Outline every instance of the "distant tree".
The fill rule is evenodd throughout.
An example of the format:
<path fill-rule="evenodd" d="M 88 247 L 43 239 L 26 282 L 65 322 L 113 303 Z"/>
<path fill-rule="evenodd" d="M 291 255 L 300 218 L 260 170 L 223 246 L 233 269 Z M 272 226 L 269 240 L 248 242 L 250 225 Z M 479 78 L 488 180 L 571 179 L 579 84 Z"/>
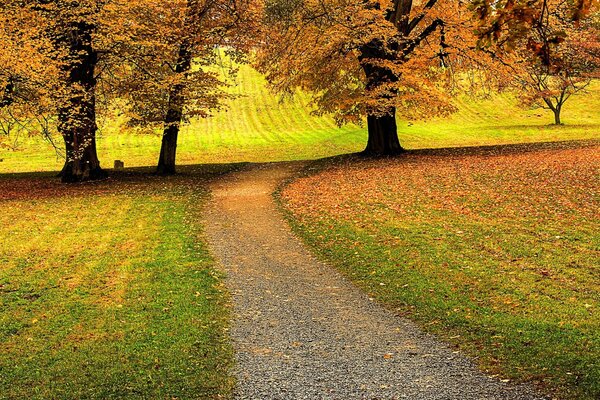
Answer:
<path fill-rule="evenodd" d="M 128 100 L 130 122 L 135 125 L 155 127 L 162 126 L 163 130 L 161 147 L 157 170 L 158 174 L 172 174 L 176 172 L 176 153 L 180 125 L 193 116 L 207 117 L 212 110 L 221 107 L 223 100 L 229 97 L 225 89 L 226 76 L 217 66 L 222 55 L 220 49 L 224 49 L 228 57 L 240 61 L 250 44 L 253 7 L 251 0 L 184 0 L 172 1 L 168 8 L 162 3 L 147 5 L 140 9 L 132 9 L 131 20 L 135 22 L 129 30 L 128 56 L 126 62 L 128 68 L 117 80 L 124 78 L 120 85 L 120 96 Z"/>
<path fill-rule="evenodd" d="M 531 2 L 522 4 L 508 3 L 494 11 L 483 12 L 487 26 L 482 32 L 482 37 L 495 45 L 497 50 L 505 50 L 501 56 L 511 61 L 512 82 L 517 88 L 524 103 L 530 106 L 546 108 L 553 112 L 555 125 L 561 124 L 561 113 L 567 100 L 574 95 L 584 92 L 593 79 L 600 77 L 600 32 L 598 28 L 598 3 L 583 1 L 575 2 L 564 0 L 540 0 L 533 8 Z"/>

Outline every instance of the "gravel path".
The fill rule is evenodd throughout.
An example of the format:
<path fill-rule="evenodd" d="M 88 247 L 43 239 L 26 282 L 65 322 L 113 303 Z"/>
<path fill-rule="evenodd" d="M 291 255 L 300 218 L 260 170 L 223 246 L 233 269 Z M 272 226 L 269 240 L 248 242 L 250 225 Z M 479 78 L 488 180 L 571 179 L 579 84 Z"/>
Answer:
<path fill-rule="evenodd" d="M 414 325 L 377 305 L 335 271 L 316 260 L 292 233 L 274 204 L 272 193 L 279 183 L 290 176 L 302 166 L 297 163 L 251 165 L 245 169 L 222 178 L 212 184 L 214 198 L 206 217 L 207 234 L 214 254 L 228 275 L 227 286 L 233 294 L 234 318 L 231 334 L 236 351 L 238 387 L 235 398 L 244 399 L 461 399 L 542 399 L 526 386 L 515 387 L 485 376 L 465 358 L 422 332 Z"/>

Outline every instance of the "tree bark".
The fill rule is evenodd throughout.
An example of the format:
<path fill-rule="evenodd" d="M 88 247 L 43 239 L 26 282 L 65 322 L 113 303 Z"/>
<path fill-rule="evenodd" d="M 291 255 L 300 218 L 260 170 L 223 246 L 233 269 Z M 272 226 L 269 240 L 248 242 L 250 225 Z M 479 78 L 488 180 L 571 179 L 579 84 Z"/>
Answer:
<path fill-rule="evenodd" d="M 565 103 L 560 101 L 563 99 L 558 100 L 556 105 L 555 106 L 551 99 L 547 98 L 543 98 L 543 100 L 551 111 L 553 112 L 554 116 L 554 124 L 557 125 L 562 125 L 561 117 L 562 105 Z"/>
<path fill-rule="evenodd" d="M 61 37 L 60 43 L 66 46 L 69 52 L 68 58 L 63 67 L 63 76 L 65 93 L 58 111 L 58 129 L 64 139 L 66 152 L 65 164 L 60 174 L 63 182 L 71 183 L 106 178 L 106 173 L 101 169 L 96 148 L 96 83 L 95 70 L 98 58 L 92 47 L 92 38 L 93 26 L 85 22 L 79 22 L 72 27 L 71 32 Z"/>
<path fill-rule="evenodd" d="M 92 135 L 87 144 L 80 144 L 80 140 L 89 140 L 84 138 L 85 135 L 75 134 L 68 138 L 63 135 L 65 139 L 65 143 L 67 158 L 63 168 L 59 175 L 63 183 L 73 183 L 86 181 L 103 179 L 107 177 L 106 172 L 100 167 L 100 163 L 97 155 L 95 139 Z"/>
<path fill-rule="evenodd" d="M 373 156 L 398 155 L 404 151 L 400 144 L 397 132 L 396 113 L 395 107 L 389 107 L 388 111 L 375 110 L 367 111 L 368 141 L 363 154 Z M 367 79 L 366 91 L 375 90 L 381 85 L 390 82 L 395 82 L 399 79 L 388 69 L 375 65 L 368 60 L 371 59 L 382 59 L 387 57 L 382 45 L 376 41 L 362 48 L 360 60 Z M 388 97 L 383 97 L 380 101 L 385 102 L 390 100 Z"/>
<path fill-rule="evenodd" d="M 387 115 L 370 115 L 367 117 L 368 129 L 368 140 L 367 145 L 363 153 L 366 155 L 376 156 L 393 155 L 401 154 L 404 150 L 400 144 L 397 133 L 397 126 L 395 116 L 395 109 L 392 109 Z"/>
<path fill-rule="evenodd" d="M 185 102 L 185 83 L 181 82 L 174 85 L 171 89 L 169 95 L 169 99 L 159 159 L 156 172 L 160 175 L 171 175 L 176 173 L 176 156 L 178 137 L 179 132 L 182 121 Z M 191 69 L 192 57 L 190 46 L 186 39 L 180 46 L 177 65 L 175 72 L 179 74 L 185 74 Z"/>
<path fill-rule="evenodd" d="M 165 121 L 165 129 L 163 134 L 159 159 L 156 172 L 160 175 L 171 175 L 176 173 L 176 155 L 178 136 L 182 114 L 181 110 L 176 110 L 170 107 L 169 113 Z"/>
<path fill-rule="evenodd" d="M 562 125 L 561 118 L 561 107 L 559 106 L 553 110 L 555 121 L 555 125 Z"/>

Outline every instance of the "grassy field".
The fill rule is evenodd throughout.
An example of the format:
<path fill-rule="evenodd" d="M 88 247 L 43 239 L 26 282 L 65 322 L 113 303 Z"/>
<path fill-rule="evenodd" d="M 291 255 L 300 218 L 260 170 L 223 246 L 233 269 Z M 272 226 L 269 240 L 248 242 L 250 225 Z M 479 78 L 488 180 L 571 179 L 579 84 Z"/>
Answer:
<path fill-rule="evenodd" d="M 53 147 L 36 137 L 21 138 L 12 150 L 0 150 L 0 398 L 225 398 L 231 390 L 231 350 L 226 340 L 228 301 L 202 238 L 198 216 L 208 195 L 201 187 L 208 177 L 232 167 L 226 163 L 313 159 L 360 151 L 366 143 L 366 129 L 356 126 L 337 127 L 330 118 L 311 116 L 306 94 L 282 101 L 267 91 L 262 76 L 243 66 L 232 92 L 241 95 L 211 119 L 195 120 L 183 129 L 179 147 L 179 164 L 219 163 L 219 167 L 185 167 L 183 176 L 163 179 L 136 171 L 115 173 L 107 182 L 70 186 L 60 185 L 52 175 L 29 172 L 58 170 L 63 166 Z M 458 149 L 439 153 L 416 152 L 398 160 L 367 161 L 353 158 L 321 164 L 326 171 L 292 184 L 283 195 L 299 230 L 308 242 L 372 295 L 477 356 L 484 367 L 515 379 L 531 379 L 562 390 L 565 396 L 590 399 L 600 394 L 598 268 L 598 146 L 585 149 L 558 148 L 524 153 L 488 153 Z M 461 111 L 451 117 L 424 122 L 399 121 L 401 143 L 409 149 L 488 145 L 600 138 L 600 84 L 595 84 L 590 95 L 570 100 L 564 112 L 565 126 L 549 126 L 550 113 L 521 110 L 510 96 L 504 95 L 486 101 L 456 100 Z M 160 135 L 129 133 L 118 118 L 102 122 L 98 150 L 104 167 L 110 167 L 114 159 L 124 160 L 127 167 L 154 165 L 159 151 Z"/>
<path fill-rule="evenodd" d="M 0 178 L 0 349 L 0 399 L 155 399 L 226 398 L 233 384 L 229 372 L 231 353 L 226 332 L 229 317 L 227 296 L 221 289 L 221 277 L 213 268 L 213 262 L 204 244 L 198 218 L 208 194 L 201 188 L 206 177 L 218 173 L 222 168 L 204 169 L 172 179 L 160 179 L 141 173 L 122 174 L 102 183 L 68 187 L 60 184 L 51 176 L 40 174 Z"/>
<path fill-rule="evenodd" d="M 600 193 L 600 141 L 585 143 L 570 143 L 413 152 L 397 159 L 369 160 L 345 157 L 324 161 L 306 177 L 296 180 L 283 190 L 281 198 L 297 231 L 315 250 L 373 297 L 400 313 L 420 322 L 421 326 L 455 344 L 475 358 L 483 368 L 505 378 L 533 381 L 562 398 L 600 399 Z"/>
<path fill-rule="evenodd" d="M 353 124 L 339 128 L 331 118 L 313 116 L 308 106 L 309 97 L 301 93 L 290 99 L 283 100 L 269 92 L 261 75 L 247 66 L 241 66 L 239 75 L 230 90 L 239 97 L 229 102 L 229 108 L 208 119 L 194 120 L 183 129 L 178 148 L 178 160 L 180 164 L 223 163 L 248 161 L 255 162 L 312 159 L 361 151 L 366 143 L 366 130 Z M 456 101 L 460 111 L 449 118 L 440 118 L 425 122 L 413 122 L 399 121 L 399 134 L 401 142 L 408 149 L 565 140 L 598 138 L 600 126 L 600 81 L 592 87 L 590 95 L 574 98 L 567 103 L 563 116 L 566 126 L 550 126 L 552 114 L 543 110 L 521 110 L 511 96 L 503 95 L 483 102 L 465 98 Z M 122 119 L 100 120 L 99 154 L 103 167 L 111 167 L 115 159 L 123 160 L 128 167 L 154 165 L 157 161 L 161 137 L 157 134 L 135 134 L 124 128 Z M 23 138 L 17 142 L 17 152 L 0 148 L 0 173 L 61 170 L 62 162 L 51 145 L 35 138 Z"/>

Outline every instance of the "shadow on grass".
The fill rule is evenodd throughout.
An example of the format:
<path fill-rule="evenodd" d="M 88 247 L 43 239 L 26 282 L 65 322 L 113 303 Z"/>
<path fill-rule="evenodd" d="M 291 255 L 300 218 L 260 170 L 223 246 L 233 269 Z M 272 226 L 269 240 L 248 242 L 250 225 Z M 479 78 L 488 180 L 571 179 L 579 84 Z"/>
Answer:
<path fill-rule="evenodd" d="M 155 166 L 136 167 L 119 170 L 108 169 L 109 177 L 105 180 L 63 185 L 56 176 L 58 172 L 33 172 L 0 174 L 0 200 L 31 200 L 43 198 L 88 195 L 128 189 L 134 187 L 152 186 L 162 182 L 202 185 L 225 174 L 238 170 L 246 166 L 288 163 L 303 163 L 307 161 L 275 161 L 277 162 L 254 163 L 249 162 L 184 165 L 178 167 L 178 174 L 171 176 L 159 176 L 154 174 Z M 556 151 L 596 146 L 600 145 L 600 139 L 552 142 L 545 142 L 445 148 L 408 150 L 397 156 L 382 157 L 386 159 L 404 159 L 412 161 L 418 160 L 422 157 L 452 157 L 491 156 L 543 151 Z M 312 172 L 332 163 L 349 164 L 362 160 L 383 158 L 364 155 L 360 153 L 349 153 L 310 161 L 306 170 Z"/>
<path fill-rule="evenodd" d="M 600 146 L 600 138 L 598 139 L 544 142 L 491 145 L 417 149 L 405 150 L 402 154 L 391 156 L 375 156 L 358 153 L 345 154 L 314 160 L 306 169 L 310 171 L 317 170 L 327 165 L 334 164 L 350 164 L 364 160 L 377 160 L 377 159 L 417 161 L 429 157 L 474 157 L 519 154 L 544 151 L 555 151 Z"/>
<path fill-rule="evenodd" d="M 600 129 L 600 125 L 596 123 L 581 124 L 573 123 L 565 123 L 558 125 L 548 122 L 547 124 L 540 120 L 540 123 L 536 123 L 515 125 L 491 125 L 483 126 L 479 128 L 484 131 L 491 130 L 518 130 L 537 129 L 541 128 L 553 130 L 572 129 Z"/>
<path fill-rule="evenodd" d="M 181 166 L 178 174 L 171 176 L 159 176 L 154 173 L 156 167 L 138 167 L 119 170 L 108 170 L 110 177 L 102 180 L 71 184 L 62 183 L 57 176 L 57 172 L 36 172 L 0 174 L 0 201 L 17 200 L 30 200 L 67 197 L 80 197 L 92 195 L 106 194 L 130 190 L 139 190 L 150 189 L 159 185 L 170 185 L 174 187 L 178 185 L 204 185 L 210 180 L 243 167 L 247 163 L 234 163 L 232 164 L 208 164 Z"/>

